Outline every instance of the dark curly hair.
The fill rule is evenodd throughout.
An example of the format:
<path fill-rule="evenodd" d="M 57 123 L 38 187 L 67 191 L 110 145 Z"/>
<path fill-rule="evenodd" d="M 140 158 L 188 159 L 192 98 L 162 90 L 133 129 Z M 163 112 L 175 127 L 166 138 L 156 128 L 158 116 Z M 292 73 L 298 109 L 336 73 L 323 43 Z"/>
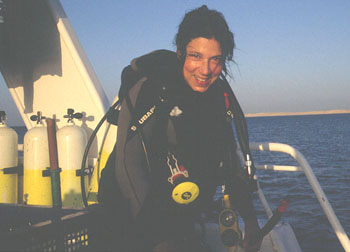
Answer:
<path fill-rule="evenodd" d="M 185 15 L 182 21 L 179 26 L 178 32 L 175 37 L 175 43 L 182 62 L 184 62 L 186 55 L 186 47 L 189 42 L 193 39 L 199 37 L 203 37 L 208 39 L 215 38 L 219 42 L 225 62 L 222 70 L 227 74 L 226 61 L 233 61 L 233 50 L 235 47 L 234 38 L 233 34 L 230 30 L 224 17 L 221 13 L 215 10 L 209 10 L 207 6 L 204 5 L 200 7 L 192 10 Z"/>

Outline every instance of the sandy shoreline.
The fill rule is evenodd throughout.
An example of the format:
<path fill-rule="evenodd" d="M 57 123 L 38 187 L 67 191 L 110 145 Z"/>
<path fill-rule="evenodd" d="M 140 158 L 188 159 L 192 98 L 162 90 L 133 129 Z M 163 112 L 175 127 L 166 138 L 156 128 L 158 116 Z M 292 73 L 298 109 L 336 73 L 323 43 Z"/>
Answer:
<path fill-rule="evenodd" d="M 313 115 L 332 114 L 346 114 L 350 113 L 350 110 L 328 110 L 326 111 L 318 111 L 300 112 L 280 112 L 262 113 L 248 113 L 244 115 L 247 117 L 260 117 L 279 116 L 286 116 L 305 115 Z"/>

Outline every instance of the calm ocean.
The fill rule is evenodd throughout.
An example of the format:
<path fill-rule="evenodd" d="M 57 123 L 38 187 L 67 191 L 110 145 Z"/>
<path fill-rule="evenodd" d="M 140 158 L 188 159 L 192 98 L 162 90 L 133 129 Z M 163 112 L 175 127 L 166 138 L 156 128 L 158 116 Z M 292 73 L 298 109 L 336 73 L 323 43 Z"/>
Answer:
<path fill-rule="evenodd" d="M 348 194 L 350 190 L 350 114 L 339 114 L 337 115 L 323 115 L 247 118 L 250 135 L 250 141 L 259 142 L 278 142 L 290 145 L 297 149 L 306 157 L 336 214 L 347 233 L 350 234 L 350 203 Z M 293 227 L 303 252 L 327 252 L 344 251 L 326 217 L 304 174 L 300 172 L 288 172 L 258 171 L 260 184 L 272 209 L 276 207 L 282 198 L 287 195 L 290 197 L 291 203 L 283 218 Z M 255 153 L 255 163 L 262 164 L 296 164 L 293 159 L 286 154 L 273 154 Z M 265 215 L 260 204 L 256 202 L 260 217 Z"/>
<path fill-rule="evenodd" d="M 247 118 L 250 135 L 250 141 L 257 142 L 278 142 L 290 145 L 298 149 L 307 159 L 341 223 L 348 235 L 350 231 L 350 202 L 347 195 L 350 191 L 350 114 L 333 115 L 290 116 L 274 117 L 265 117 Z M 344 251 L 333 231 L 304 174 L 300 172 L 286 172 L 258 171 L 259 181 L 271 208 L 275 209 L 284 196 L 289 196 L 291 203 L 282 220 L 288 222 L 294 230 L 303 252 L 339 252 Z M 274 164 L 297 165 L 295 161 L 286 154 L 253 153 L 256 164 Z M 19 135 L 19 142 L 23 144 L 24 127 L 14 127 Z M 260 218 L 266 218 L 260 202 L 256 201 L 256 207 Z"/>

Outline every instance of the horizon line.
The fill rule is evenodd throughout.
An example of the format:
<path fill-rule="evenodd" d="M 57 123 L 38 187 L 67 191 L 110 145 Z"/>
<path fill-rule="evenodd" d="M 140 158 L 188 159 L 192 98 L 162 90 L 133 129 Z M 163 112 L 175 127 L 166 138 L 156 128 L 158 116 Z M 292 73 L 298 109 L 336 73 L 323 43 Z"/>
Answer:
<path fill-rule="evenodd" d="M 340 109 L 336 110 L 327 110 L 317 111 L 297 112 L 271 112 L 251 113 L 247 113 L 246 112 L 245 117 L 259 117 L 286 116 L 305 115 L 316 115 L 335 114 L 350 114 L 350 110 Z"/>

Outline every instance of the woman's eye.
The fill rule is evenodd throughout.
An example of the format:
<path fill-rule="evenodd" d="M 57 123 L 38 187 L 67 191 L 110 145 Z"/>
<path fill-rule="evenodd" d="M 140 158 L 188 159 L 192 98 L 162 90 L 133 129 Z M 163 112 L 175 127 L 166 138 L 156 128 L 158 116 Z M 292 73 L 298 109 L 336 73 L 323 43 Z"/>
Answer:
<path fill-rule="evenodd" d="M 222 57 L 215 57 L 214 56 L 213 61 L 218 63 L 222 62 Z"/>
<path fill-rule="evenodd" d="M 199 59 L 200 57 L 200 55 L 198 54 L 189 54 L 188 56 L 195 59 Z"/>

